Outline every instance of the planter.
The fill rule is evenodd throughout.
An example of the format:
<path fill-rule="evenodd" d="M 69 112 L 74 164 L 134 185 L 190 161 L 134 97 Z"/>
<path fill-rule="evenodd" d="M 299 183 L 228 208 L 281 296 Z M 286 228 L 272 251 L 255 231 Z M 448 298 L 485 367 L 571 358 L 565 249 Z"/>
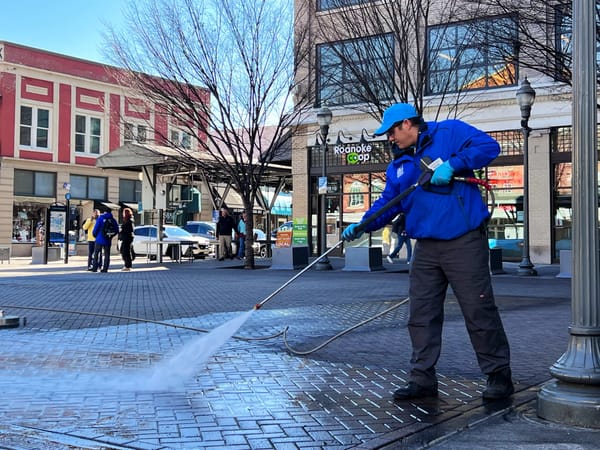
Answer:
<path fill-rule="evenodd" d="M 303 247 L 274 247 L 272 250 L 272 262 L 271 269 L 282 269 L 291 270 L 302 269 L 308 265 L 309 253 L 308 245 Z"/>
<path fill-rule="evenodd" d="M 350 247 L 345 249 L 345 266 L 342 270 L 349 271 L 374 271 L 385 270 L 385 269 L 382 263 L 382 249 L 378 247 Z"/>

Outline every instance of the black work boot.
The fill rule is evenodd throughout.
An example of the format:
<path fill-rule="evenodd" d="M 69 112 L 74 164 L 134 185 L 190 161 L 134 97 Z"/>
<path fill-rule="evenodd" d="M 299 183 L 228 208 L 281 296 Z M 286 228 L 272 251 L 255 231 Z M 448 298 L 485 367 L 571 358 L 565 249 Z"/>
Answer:
<path fill-rule="evenodd" d="M 418 398 L 431 397 L 437 397 L 438 393 L 438 387 L 437 382 L 430 386 L 422 386 L 410 380 L 407 385 L 403 387 L 396 390 L 393 395 L 394 400 L 398 401 Z"/>
<path fill-rule="evenodd" d="M 482 395 L 483 399 L 491 400 L 502 399 L 508 397 L 514 393 L 514 388 L 512 380 L 511 368 L 506 368 L 499 371 L 488 374 L 487 386 Z"/>

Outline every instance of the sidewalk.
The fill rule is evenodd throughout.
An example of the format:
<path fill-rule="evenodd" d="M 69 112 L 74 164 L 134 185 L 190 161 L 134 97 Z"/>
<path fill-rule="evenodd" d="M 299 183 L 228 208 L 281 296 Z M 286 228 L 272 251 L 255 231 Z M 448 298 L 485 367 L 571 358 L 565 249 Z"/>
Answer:
<path fill-rule="evenodd" d="M 387 270 L 367 273 L 342 271 L 343 259 L 331 258 L 334 271 L 307 271 L 258 311 L 250 309 L 296 275 L 297 271 L 269 270 L 270 260 L 257 259 L 258 270 L 243 270 L 240 261 L 197 261 L 193 263 L 134 263 L 134 271 L 122 273 L 117 255 L 108 274 L 85 272 L 85 258 L 70 256 L 68 265 L 57 261 L 42 267 L 19 260 L 0 265 L 3 310 L 27 319 L 24 327 L 0 330 L 0 385 L 6 401 L 0 404 L 0 448 L 257 449 L 438 448 L 442 449 L 507 448 L 598 449 L 599 432 L 552 424 L 535 417 L 535 397 L 540 385 L 550 378 L 548 367 L 566 350 L 570 317 L 570 280 L 556 278 L 558 266 L 540 266 L 540 277 L 514 277 L 515 265 L 505 263 L 506 274 L 494 276 L 494 287 L 511 346 L 517 394 L 508 402 L 483 403 L 480 396 L 486 382 L 475 362 L 462 317 L 451 292 L 448 296 L 442 355 L 437 366 L 441 389 L 438 401 L 393 403 L 390 393 L 405 381 L 410 359 L 406 304 L 310 353 L 313 348 L 362 321 L 390 308 L 406 297 L 409 287 L 405 266 L 384 264 Z M 159 372 L 160 363 L 192 342 L 207 343 L 199 329 L 210 330 L 240 319 L 245 320 L 205 363 L 198 364 L 203 352 L 199 345 L 178 369 L 192 370 L 192 376 L 176 387 L 167 386 L 180 375 Z M 148 387 L 148 381 L 158 373 L 164 376 L 160 388 Z M 285 341 L 279 333 L 288 326 Z"/>

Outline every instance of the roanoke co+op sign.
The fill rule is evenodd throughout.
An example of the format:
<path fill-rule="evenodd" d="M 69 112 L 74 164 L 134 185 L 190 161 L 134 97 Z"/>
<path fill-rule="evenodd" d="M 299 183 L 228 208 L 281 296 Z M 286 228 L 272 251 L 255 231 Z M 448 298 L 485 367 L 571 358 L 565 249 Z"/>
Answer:
<path fill-rule="evenodd" d="M 348 164 L 359 164 L 364 163 L 369 161 L 371 156 L 372 146 L 369 144 L 362 143 L 360 144 L 356 144 L 338 145 L 334 146 L 333 150 L 335 155 L 344 155 Z"/>

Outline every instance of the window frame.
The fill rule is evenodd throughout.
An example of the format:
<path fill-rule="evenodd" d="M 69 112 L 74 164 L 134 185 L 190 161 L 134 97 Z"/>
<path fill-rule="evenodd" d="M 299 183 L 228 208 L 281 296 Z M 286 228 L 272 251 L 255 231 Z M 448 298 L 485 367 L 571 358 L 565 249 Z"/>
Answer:
<path fill-rule="evenodd" d="M 171 128 L 169 134 L 171 144 L 177 146 L 187 150 L 191 150 L 192 146 L 192 137 L 191 133 L 190 133 L 178 128 Z"/>
<path fill-rule="evenodd" d="M 56 172 L 37 171 L 22 169 L 14 169 L 13 191 L 15 196 L 37 197 L 52 198 L 56 198 L 57 187 L 56 184 L 57 176 Z M 41 177 L 50 177 L 54 179 L 50 183 L 50 190 L 47 192 L 41 192 L 37 186 L 42 184 Z M 31 185 L 31 190 L 19 190 L 17 184 L 17 180 L 19 180 L 19 184 L 23 184 L 23 181 L 30 177 L 31 177 L 31 182 L 26 182 Z"/>
<path fill-rule="evenodd" d="M 119 178 L 119 199 L 121 202 L 132 203 L 139 203 L 142 199 L 142 182 L 139 180 Z M 134 195 L 128 195 L 124 193 L 130 193 Z"/>
<path fill-rule="evenodd" d="M 19 110 L 19 137 L 18 135 L 19 146 L 22 147 L 34 150 L 50 150 L 51 136 L 52 110 L 49 108 L 40 106 L 33 104 L 25 103 L 27 104 L 21 104 Z M 23 124 L 23 109 L 28 107 L 31 111 L 31 124 Z M 39 125 L 41 112 L 47 112 L 47 126 L 45 127 Z M 23 143 L 23 132 L 26 128 L 30 131 L 28 133 L 29 143 Z M 45 145 L 40 145 L 40 132 L 45 131 Z"/>
<path fill-rule="evenodd" d="M 446 93 L 466 92 L 516 86 L 518 82 L 518 53 L 514 46 L 518 36 L 518 18 L 514 15 L 499 15 L 460 22 L 444 23 L 428 26 L 426 30 L 428 67 L 426 85 L 426 95 L 438 95 Z M 503 40 L 498 39 L 498 32 L 489 31 L 501 29 L 506 33 Z M 508 24 L 512 22 L 512 26 L 500 27 L 501 22 Z M 437 79 L 439 87 L 433 86 Z M 506 57 L 506 52 L 510 53 L 510 57 Z"/>
<path fill-rule="evenodd" d="M 316 99 L 317 105 L 326 104 L 331 105 L 349 105 L 365 103 L 365 98 L 361 99 L 356 93 L 364 90 L 364 78 L 368 78 L 361 73 L 357 75 L 357 68 L 362 67 L 366 70 L 376 64 L 379 68 L 369 70 L 369 84 L 371 89 L 378 85 L 381 91 L 377 96 L 379 101 L 385 102 L 392 99 L 394 94 L 394 80 L 393 71 L 389 62 L 393 59 L 395 45 L 393 33 L 382 34 L 339 41 L 318 44 L 316 50 Z M 344 52 L 358 59 L 352 60 L 344 56 Z M 378 58 L 372 53 L 381 53 Z M 380 44 L 375 41 L 377 40 L 381 40 Z M 359 75 L 363 75 L 363 81 Z"/>
<path fill-rule="evenodd" d="M 366 3 L 370 3 L 376 0 L 317 0 L 316 5 L 318 11 L 325 11 L 344 7 L 348 7 L 357 6 Z"/>
<path fill-rule="evenodd" d="M 149 135 L 149 128 L 148 124 L 137 121 L 123 121 L 123 144 L 133 143 L 146 144 L 149 140 L 148 133 Z"/>
<path fill-rule="evenodd" d="M 102 117 L 87 114 L 75 113 L 74 134 L 74 149 L 76 154 L 84 154 L 98 156 L 102 154 L 103 143 L 102 122 Z M 84 131 L 78 131 L 78 119 L 84 119 Z M 99 122 L 97 126 L 98 134 L 94 133 L 94 127 L 92 124 L 93 120 Z M 83 142 L 82 144 L 78 143 L 78 137 L 83 137 Z M 81 151 L 78 147 L 83 144 L 83 149 Z M 94 151 L 96 146 L 98 151 Z"/>
<path fill-rule="evenodd" d="M 557 5 L 555 9 L 555 37 L 555 69 L 554 78 L 560 82 L 571 82 L 573 66 L 573 29 L 572 6 L 570 3 L 562 6 Z M 600 65 L 600 43 L 596 40 L 596 62 Z M 596 3 L 596 15 L 597 21 L 600 14 L 600 4 Z"/>
<path fill-rule="evenodd" d="M 73 199 L 90 199 L 102 201 L 107 201 L 108 185 L 108 177 L 101 177 L 85 175 L 75 174 L 70 174 L 70 178 L 71 190 L 70 192 Z M 90 185 L 90 181 L 95 182 L 100 182 L 100 181 L 104 184 L 103 188 L 103 192 L 101 196 L 96 195 L 92 195 Z M 77 178 L 84 180 L 85 186 L 85 192 L 82 196 L 78 191 L 80 183 L 76 182 Z"/>

